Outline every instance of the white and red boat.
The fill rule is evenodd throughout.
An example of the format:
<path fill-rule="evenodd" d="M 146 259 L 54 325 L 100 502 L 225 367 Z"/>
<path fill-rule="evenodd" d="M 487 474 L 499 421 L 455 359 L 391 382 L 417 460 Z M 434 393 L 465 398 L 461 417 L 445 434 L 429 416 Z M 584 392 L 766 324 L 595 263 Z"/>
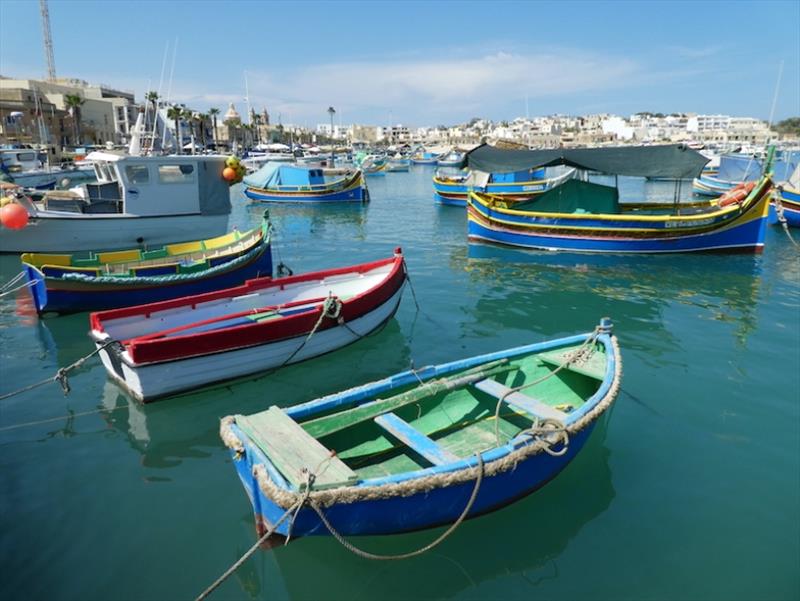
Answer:
<path fill-rule="evenodd" d="M 393 257 L 375 262 L 281 278 L 260 278 L 247 281 L 244 285 L 215 292 L 144 305 L 92 313 L 90 335 L 111 378 L 136 398 L 144 402 L 222 381 L 240 377 L 298 362 L 341 348 L 373 332 L 393 316 L 399 304 L 407 270 L 399 247 Z"/>

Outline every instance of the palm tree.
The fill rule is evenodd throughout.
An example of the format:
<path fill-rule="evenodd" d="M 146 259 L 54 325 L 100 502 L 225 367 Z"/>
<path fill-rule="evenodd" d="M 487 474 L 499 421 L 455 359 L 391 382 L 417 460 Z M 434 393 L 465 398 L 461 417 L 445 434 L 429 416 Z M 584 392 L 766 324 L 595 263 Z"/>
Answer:
<path fill-rule="evenodd" d="M 211 107 L 208 112 L 212 119 L 213 127 L 212 136 L 215 148 L 216 148 L 217 144 L 217 116 L 220 112 L 220 109 L 215 107 Z"/>
<path fill-rule="evenodd" d="M 145 96 L 146 101 L 151 102 L 154 113 L 157 108 L 159 97 L 158 93 L 154 91 L 149 91 Z"/>
<path fill-rule="evenodd" d="M 195 136 L 194 119 L 194 112 L 184 106 L 183 108 L 182 115 L 183 120 L 189 125 L 190 131 L 190 143 L 192 143 L 192 154 L 194 154 L 194 140 Z"/>
<path fill-rule="evenodd" d="M 64 101 L 73 120 L 73 130 L 75 138 L 75 144 L 80 146 L 81 134 L 81 106 L 85 101 L 79 94 L 66 94 L 64 97 Z"/>
<path fill-rule="evenodd" d="M 182 154 L 180 130 L 180 120 L 184 110 L 178 105 L 172 105 L 167 112 L 167 117 L 174 120 L 175 126 L 175 130 L 176 150 L 177 154 Z"/>
<path fill-rule="evenodd" d="M 204 152 L 206 149 L 206 123 L 209 118 L 209 115 L 205 113 L 198 113 L 197 117 L 199 121 L 199 125 L 201 142 Z"/>

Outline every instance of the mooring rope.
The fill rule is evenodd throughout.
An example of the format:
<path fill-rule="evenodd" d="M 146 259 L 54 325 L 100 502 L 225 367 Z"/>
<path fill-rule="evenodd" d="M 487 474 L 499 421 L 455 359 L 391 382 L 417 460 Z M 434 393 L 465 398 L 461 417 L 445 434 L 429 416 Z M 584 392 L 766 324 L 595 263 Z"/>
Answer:
<path fill-rule="evenodd" d="M 71 390 L 68 379 L 68 373 L 73 370 L 78 368 L 90 358 L 116 341 L 111 340 L 96 348 L 90 353 L 65 367 L 59 368 L 54 376 L 29 385 L 9 393 L 4 394 L 0 396 L 0 401 L 2 401 L 22 393 L 42 386 L 48 383 L 57 382 L 61 385 L 64 395 L 67 396 Z"/>
<path fill-rule="evenodd" d="M 777 218 L 782 227 L 792 244 L 796 247 L 800 246 L 797 241 L 795 241 L 790 231 L 787 219 L 784 214 L 784 210 L 783 205 L 780 199 L 780 194 L 781 190 L 779 187 L 778 194 L 774 196 Z"/>
<path fill-rule="evenodd" d="M 325 317 L 327 317 L 338 320 L 343 304 L 341 300 L 329 293 L 322 306 L 322 310 L 318 319 L 312 329 L 297 349 L 294 350 L 281 365 L 271 370 L 274 372 L 284 367 L 300 352 L 314 335 L 322 323 Z"/>
<path fill-rule="evenodd" d="M 24 279 L 25 275 L 25 271 L 22 271 L 0 287 L 0 298 L 4 297 L 24 288 L 30 287 L 35 284 L 35 280 L 30 280 L 19 285 L 17 285 L 20 280 Z"/>
<path fill-rule="evenodd" d="M 194 601 L 201 601 L 209 596 L 215 590 L 249 558 L 277 529 L 284 520 L 290 516 L 297 506 L 301 506 L 303 501 L 301 500 L 284 512 L 284 513 L 274 525 L 266 531 L 264 535 L 258 539 L 254 545 L 249 549 L 233 564 L 213 583 L 198 596 Z"/>
<path fill-rule="evenodd" d="M 416 550 L 406 553 L 391 555 L 382 555 L 371 553 L 357 547 L 345 539 L 343 535 L 336 530 L 329 521 L 316 501 L 310 500 L 308 504 L 317 514 L 322 522 L 334 538 L 348 550 L 360 557 L 372 560 L 401 560 L 418 556 L 436 547 L 452 534 L 466 518 L 473 506 L 481 486 L 484 474 L 484 466 L 483 459 L 480 453 L 475 454 L 478 463 L 476 480 L 470 497 L 465 508 L 453 524 L 443 533 L 432 542 Z"/>
<path fill-rule="evenodd" d="M 476 453 L 477 463 L 477 473 L 474 486 L 465 508 L 453 524 L 443 533 L 432 542 L 414 551 L 395 555 L 379 555 L 362 550 L 346 540 L 342 534 L 334 528 L 323 512 L 321 507 L 314 501 L 309 498 L 317 475 L 310 470 L 306 470 L 306 486 L 303 496 L 285 511 L 277 521 L 233 564 L 213 583 L 198 596 L 194 601 L 203 601 L 244 563 L 278 528 L 291 515 L 285 545 L 289 542 L 294 523 L 301 509 L 307 506 L 315 511 L 324 525 L 334 538 L 348 550 L 363 558 L 374 560 L 402 560 L 420 555 L 436 547 L 452 534 L 467 517 L 475 502 L 484 477 L 484 462 L 480 453 Z M 319 464 L 317 469 L 329 462 L 333 455 Z"/>
<path fill-rule="evenodd" d="M 127 403 L 125 405 L 117 406 L 119 407 L 97 409 L 49 418 L 15 424 L 8 426 L 0 427 L 0 432 L 50 423 L 72 418 L 80 417 L 105 413 L 109 413 L 123 409 L 128 409 L 131 404 Z"/>
<path fill-rule="evenodd" d="M 499 430 L 499 415 L 502 404 L 508 396 L 539 384 L 554 376 L 563 369 L 586 356 L 590 356 L 594 351 L 589 347 L 596 339 L 601 327 L 597 327 L 574 352 L 565 357 L 564 361 L 554 370 L 546 375 L 531 382 L 509 389 L 500 396 L 496 405 L 494 416 L 494 430 L 497 446 L 501 446 Z M 545 429 L 549 433 L 562 433 L 564 441 L 562 451 L 552 451 L 549 444 L 544 446 L 544 451 L 553 456 L 560 456 L 566 452 L 569 442 L 568 434 L 563 424 L 554 419 L 547 419 L 541 420 L 536 417 L 531 428 L 520 433 L 530 433 L 532 437 L 536 439 L 540 438 L 545 424 L 549 424 L 556 427 Z"/>

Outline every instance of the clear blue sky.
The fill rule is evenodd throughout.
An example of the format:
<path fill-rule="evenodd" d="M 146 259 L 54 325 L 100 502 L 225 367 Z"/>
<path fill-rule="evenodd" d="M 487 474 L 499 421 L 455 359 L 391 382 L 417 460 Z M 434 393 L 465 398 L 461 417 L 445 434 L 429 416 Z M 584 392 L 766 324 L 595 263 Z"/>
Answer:
<path fill-rule="evenodd" d="M 50 0 L 49 6 L 57 74 L 132 89 L 140 100 L 147 89 L 158 89 L 166 44 L 171 49 L 160 93 L 166 97 L 173 50 L 177 41 L 171 99 L 200 110 L 233 102 L 244 113 L 245 75 L 247 71 L 251 103 L 259 110 L 266 105 L 274 120 L 311 126 L 328 122 L 327 106 L 334 105 L 343 123 L 428 125 L 460 123 L 476 115 L 497 120 L 525 116 L 527 96 L 529 115 L 609 112 L 624 115 L 639 111 L 716 113 L 769 118 L 781 60 L 784 66 L 774 119 L 800 115 L 800 2 L 707 2 L 308 2 L 274 3 L 225 1 L 146 2 Z M 37 78 L 46 76 L 38 1 L 0 0 L 0 75 Z"/>

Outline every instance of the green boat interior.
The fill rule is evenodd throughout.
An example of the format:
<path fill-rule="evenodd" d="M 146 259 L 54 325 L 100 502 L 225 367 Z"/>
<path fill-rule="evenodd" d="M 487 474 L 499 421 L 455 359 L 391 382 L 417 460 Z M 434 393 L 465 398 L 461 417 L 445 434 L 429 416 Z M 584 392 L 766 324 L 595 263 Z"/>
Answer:
<path fill-rule="evenodd" d="M 548 418 L 563 421 L 569 413 L 578 409 L 597 391 L 606 373 L 606 359 L 604 346 L 594 342 L 592 347 L 584 347 L 580 358 L 559 369 L 565 360 L 581 349 L 581 345 L 566 346 L 553 350 L 485 363 L 441 378 L 395 390 L 391 396 L 350 407 L 340 407 L 326 414 L 314 414 L 313 419 L 296 422 L 277 406 L 251 416 L 237 416 L 236 423 L 266 455 L 290 483 L 300 489 L 306 484 L 303 468 L 308 467 L 317 474 L 314 485 L 318 489 L 347 485 L 363 479 L 388 476 L 447 463 L 505 444 L 539 419 Z M 494 414 L 501 399 L 498 421 Z M 513 390 L 531 383 L 530 389 Z"/>

